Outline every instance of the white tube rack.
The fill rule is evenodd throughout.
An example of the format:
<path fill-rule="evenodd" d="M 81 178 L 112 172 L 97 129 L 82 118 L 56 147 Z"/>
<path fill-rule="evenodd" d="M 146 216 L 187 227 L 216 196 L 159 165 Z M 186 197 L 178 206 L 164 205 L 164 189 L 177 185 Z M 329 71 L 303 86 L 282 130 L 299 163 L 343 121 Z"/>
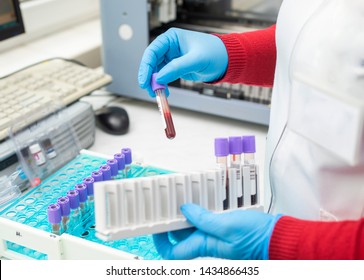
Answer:
<path fill-rule="evenodd" d="M 213 212 L 230 211 L 238 208 L 237 203 L 238 185 L 235 168 L 228 168 L 229 180 L 228 191 L 229 209 L 223 210 L 223 201 L 225 197 L 225 188 L 222 184 L 222 170 L 218 169 L 201 172 L 183 173 L 178 173 L 148 177 L 134 178 L 110 181 L 97 182 L 94 189 L 95 203 L 96 236 L 104 241 L 120 239 L 141 235 L 158 233 L 192 227 L 180 211 L 180 206 L 185 203 L 195 203 Z M 245 205 L 239 209 L 251 209 L 263 211 L 263 207 L 258 204 L 250 205 L 249 200 L 244 199 Z M 250 194 L 244 191 L 244 196 Z M 242 167 L 243 175 L 246 171 Z M 259 204 L 259 193 L 257 193 L 258 199 Z M 244 188 L 249 192 L 249 188 Z"/>

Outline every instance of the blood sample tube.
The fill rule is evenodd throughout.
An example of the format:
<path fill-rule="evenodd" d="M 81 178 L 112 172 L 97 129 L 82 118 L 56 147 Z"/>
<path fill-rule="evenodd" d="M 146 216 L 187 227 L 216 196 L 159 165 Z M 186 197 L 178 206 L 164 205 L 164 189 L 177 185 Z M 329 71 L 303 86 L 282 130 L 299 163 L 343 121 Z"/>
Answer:
<path fill-rule="evenodd" d="M 130 148 L 123 148 L 122 150 L 121 148 L 121 153 L 124 155 L 125 159 L 125 177 L 129 178 L 130 176 L 131 178 L 131 170 L 132 156 L 132 152 Z"/>
<path fill-rule="evenodd" d="M 107 160 L 107 165 L 110 166 L 111 176 L 112 180 L 113 179 L 118 175 L 118 163 L 116 159 L 111 159 Z"/>
<path fill-rule="evenodd" d="M 109 165 L 105 164 L 101 165 L 99 170 L 102 172 L 103 176 L 103 181 L 111 180 L 111 169 Z"/>
<path fill-rule="evenodd" d="M 76 183 L 75 188 L 79 193 L 79 203 L 82 215 L 84 216 L 85 214 L 88 210 L 88 204 L 87 202 L 88 198 L 87 189 L 87 185 L 83 183 L 81 184 L 77 184 Z"/>
<path fill-rule="evenodd" d="M 81 218 L 81 213 L 79 196 L 79 192 L 75 189 L 71 190 L 69 190 L 66 195 L 69 199 L 70 203 L 70 228 L 72 232 L 81 222 L 82 216 Z"/>
<path fill-rule="evenodd" d="M 114 159 L 116 159 L 118 163 L 118 175 L 120 175 L 124 178 L 128 177 L 126 176 L 125 161 L 125 155 L 121 153 L 118 153 L 114 155 Z"/>
<path fill-rule="evenodd" d="M 94 170 L 91 174 L 91 176 L 94 180 L 94 182 L 103 181 L 103 175 L 101 171 L 99 170 L 95 171 Z"/>
<path fill-rule="evenodd" d="M 59 235 L 60 235 L 61 229 L 61 211 L 60 206 L 56 203 L 54 204 L 50 204 L 47 209 L 48 219 L 49 222 L 51 226 L 51 229 L 52 233 Z"/>
<path fill-rule="evenodd" d="M 243 136 L 242 141 L 243 143 L 242 148 L 243 146 L 244 160 L 244 165 L 250 167 L 250 177 L 251 199 L 251 205 L 254 205 L 258 203 L 257 198 L 258 200 L 257 193 L 258 189 L 257 182 L 257 167 L 255 163 L 255 153 L 256 151 L 255 136 Z"/>
<path fill-rule="evenodd" d="M 89 206 L 92 210 L 93 209 L 94 199 L 94 183 L 95 181 L 93 177 L 87 177 L 83 179 L 83 182 L 87 187 L 88 200 Z"/>
<path fill-rule="evenodd" d="M 69 198 L 66 196 L 58 198 L 57 202 L 60 206 L 61 211 L 62 221 L 63 232 L 65 232 L 67 231 L 69 227 L 70 217 L 70 205 Z"/>
<path fill-rule="evenodd" d="M 156 99 L 160 113 L 161 113 L 162 118 L 165 129 L 165 133 L 168 139 L 173 139 L 176 135 L 176 134 L 171 114 L 165 91 L 166 86 L 158 84 L 155 80 L 157 74 L 155 72 L 152 76 L 152 80 L 151 85 L 152 85 L 152 89 L 156 95 Z"/>
<path fill-rule="evenodd" d="M 216 158 L 217 168 L 221 170 L 221 180 L 222 178 L 221 186 L 223 193 L 223 209 L 225 210 L 229 208 L 229 190 L 228 169 L 229 144 L 228 139 L 229 138 L 215 138 L 214 147 L 215 145 L 215 154 Z"/>
<path fill-rule="evenodd" d="M 229 138 L 229 143 L 230 163 L 230 167 L 235 168 L 235 173 L 237 184 L 237 188 L 236 192 L 237 196 L 237 206 L 242 208 L 243 204 L 243 187 L 242 182 L 241 165 L 242 143 L 242 137 L 238 136 L 232 136 L 230 137 Z"/>

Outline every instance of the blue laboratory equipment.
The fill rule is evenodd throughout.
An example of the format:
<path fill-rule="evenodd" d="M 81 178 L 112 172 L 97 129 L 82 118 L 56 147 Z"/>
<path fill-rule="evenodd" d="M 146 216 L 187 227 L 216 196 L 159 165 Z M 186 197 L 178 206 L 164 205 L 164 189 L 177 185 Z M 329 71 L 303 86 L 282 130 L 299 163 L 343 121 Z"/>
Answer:
<path fill-rule="evenodd" d="M 136 237 L 110 241 L 104 241 L 96 237 L 94 221 L 94 209 L 91 203 L 89 205 L 89 215 L 86 220 L 82 218 L 80 223 L 76 226 L 70 225 L 71 205 L 67 192 L 70 192 L 73 199 L 76 191 L 73 187 L 77 184 L 84 184 L 87 186 L 88 200 L 93 201 L 93 188 L 94 182 L 103 180 L 99 167 L 107 163 L 107 159 L 85 153 L 81 153 L 74 159 L 47 178 L 42 180 L 41 184 L 33 188 L 25 194 L 7 205 L 0 213 L 0 217 L 39 229 L 45 232 L 52 233 L 52 228 L 49 223 L 47 213 L 48 205 L 56 203 L 60 206 L 61 211 L 60 232 L 60 238 L 64 233 L 81 239 L 125 252 L 133 255 L 137 258 L 149 260 L 161 259 L 155 248 L 151 235 L 143 235 Z M 173 171 L 156 168 L 152 166 L 146 166 L 130 164 L 130 174 L 133 178 L 163 174 L 169 174 Z M 26 246 L 22 246 L 14 242 L 6 241 L 7 249 L 32 258 L 41 260 L 50 258 L 46 254 Z"/>

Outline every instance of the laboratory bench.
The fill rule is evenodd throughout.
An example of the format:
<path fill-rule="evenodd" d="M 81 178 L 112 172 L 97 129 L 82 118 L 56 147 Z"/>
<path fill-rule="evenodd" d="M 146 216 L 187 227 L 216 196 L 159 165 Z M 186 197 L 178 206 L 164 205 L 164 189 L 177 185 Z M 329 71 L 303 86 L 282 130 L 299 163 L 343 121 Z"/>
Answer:
<path fill-rule="evenodd" d="M 87 150 L 96 155 L 102 155 L 106 158 L 111 157 L 123 148 L 130 148 L 132 151 L 133 163 L 156 167 L 159 170 L 168 170 L 174 172 L 202 171 L 216 168 L 216 158 L 214 154 L 214 138 L 219 137 L 254 135 L 256 139 L 256 162 L 260 169 L 259 178 L 260 204 L 263 205 L 263 174 L 266 138 L 268 127 L 232 119 L 171 107 L 171 112 L 177 136 L 171 140 L 166 137 L 156 101 L 151 98 L 150 102 L 117 96 L 102 90 L 93 93 L 89 96 L 83 97 L 82 101 L 91 103 L 95 111 L 104 105 L 122 106 L 128 113 L 130 124 L 128 132 L 124 135 L 119 136 L 108 134 L 96 127 L 94 143 Z M 3 76 L 37 61 L 53 57 L 62 57 L 80 60 L 90 67 L 97 66 L 100 56 L 101 39 L 98 20 L 97 19 L 68 30 L 7 51 L 0 53 L 0 59 L 2 67 L 0 75 Z M 28 242 L 39 242 L 44 239 L 44 246 L 53 246 L 57 252 L 57 244 L 62 241 L 65 250 L 72 250 L 71 256 L 78 258 L 81 248 L 87 248 L 90 258 L 121 258 L 120 254 L 115 252 L 113 248 L 105 248 L 93 243 L 73 235 L 64 234 L 50 239 L 48 233 L 37 229 L 31 230 L 27 227 L 24 231 L 30 236 Z M 141 242 L 151 243 L 150 239 Z M 23 231 L 23 225 L 18 228 Z M 29 196 L 24 199 L 33 198 Z M 37 257 L 42 258 L 41 254 Z M 55 258 L 59 258 L 58 254 Z"/>

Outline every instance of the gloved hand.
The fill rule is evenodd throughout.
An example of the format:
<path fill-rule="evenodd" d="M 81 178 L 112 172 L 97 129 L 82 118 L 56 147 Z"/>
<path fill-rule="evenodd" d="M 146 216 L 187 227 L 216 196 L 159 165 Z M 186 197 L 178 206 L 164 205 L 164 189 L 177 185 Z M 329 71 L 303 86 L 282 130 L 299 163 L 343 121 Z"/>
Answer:
<path fill-rule="evenodd" d="M 197 228 L 193 231 L 190 229 L 182 230 L 174 232 L 174 240 L 177 242 L 171 242 L 167 233 L 162 233 L 153 235 L 154 242 L 158 251 L 164 259 L 191 259 L 199 257 L 211 257 L 229 259 L 268 259 L 268 251 L 270 239 L 275 224 L 281 215 L 275 216 L 251 210 L 237 210 L 220 214 L 210 212 L 203 208 L 194 204 L 186 204 L 181 207 L 182 212 L 190 223 Z"/>
<path fill-rule="evenodd" d="M 138 80 L 140 87 L 147 90 L 152 97 L 156 96 L 150 87 L 151 75 L 156 72 L 159 72 L 156 78 L 157 83 L 166 85 L 171 82 L 179 78 L 195 81 L 208 82 L 212 82 L 222 77 L 226 71 L 228 62 L 228 57 L 226 48 L 221 39 L 216 36 L 209 34 L 175 28 L 172 28 L 167 31 L 156 38 L 145 50 L 139 67 Z"/>

